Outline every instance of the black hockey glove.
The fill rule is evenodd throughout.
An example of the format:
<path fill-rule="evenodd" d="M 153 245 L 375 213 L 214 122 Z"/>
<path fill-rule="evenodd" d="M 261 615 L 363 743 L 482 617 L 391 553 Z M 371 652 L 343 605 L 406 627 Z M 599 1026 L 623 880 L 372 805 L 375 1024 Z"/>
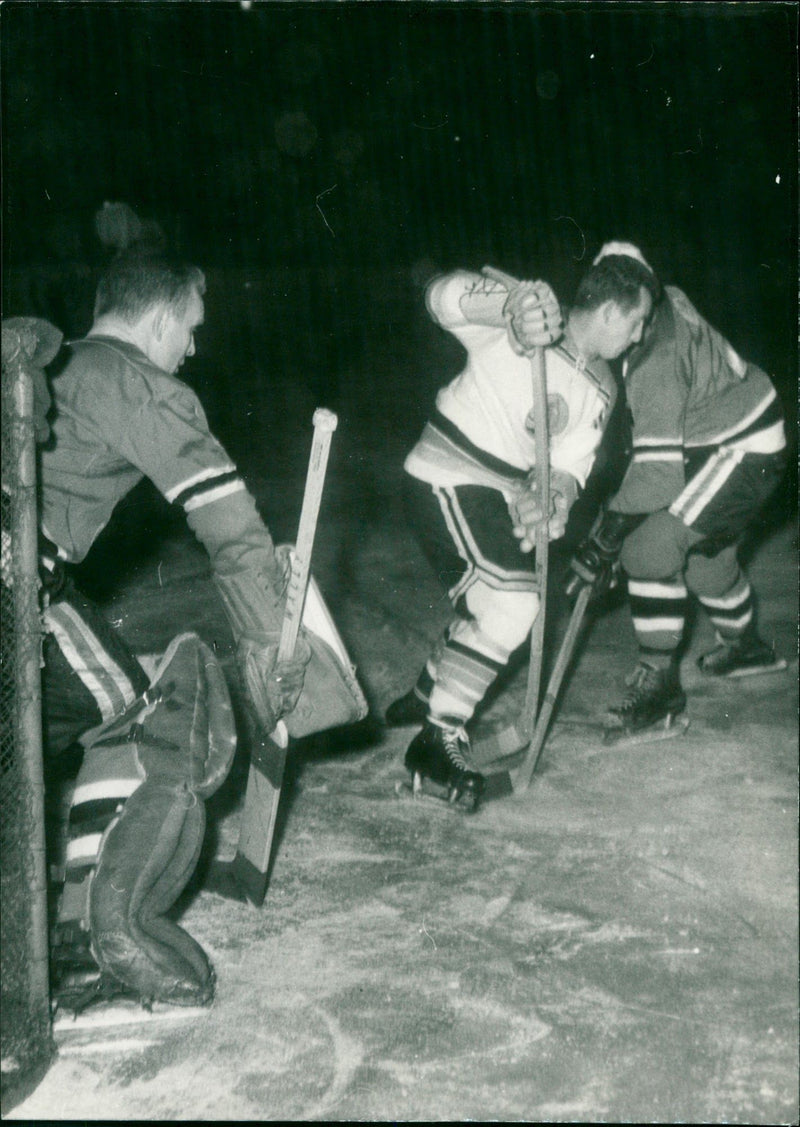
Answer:
<path fill-rule="evenodd" d="M 571 599 L 575 598 L 583 587 L 592 587 L 593 599 L 599 599 L 618 582 L 619 570 L 619 557 L 625 538 L 645 519 L 647 514 L 626 514 L 610 511 L 604 514 L 595 529 L 580 546 L 570 562 L 570 569 L 565 586 L 566 595 Z"/>

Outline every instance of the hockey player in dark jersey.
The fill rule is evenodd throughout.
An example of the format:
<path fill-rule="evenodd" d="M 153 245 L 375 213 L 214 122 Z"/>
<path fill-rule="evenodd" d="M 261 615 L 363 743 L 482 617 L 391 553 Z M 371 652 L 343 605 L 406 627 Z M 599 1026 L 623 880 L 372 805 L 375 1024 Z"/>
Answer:
<path fill-rule="evenodd" d="M 686 708 L 686 697 L 678 675 L 689 595 L 696 597 L 716 629 L 717 646 L 698 660 L 707 675 L 736 677 L 779 670 L 787 666 L 756 630 L 752 589 L 737 559 L 737 544 L 781 482 L 786 466 L 786 443 L 782 411 L 772 381 L 758 366 L 741 358 L 726 339 L 700 315 L 681 289 L 667 285 L 640 344 L 631 350 L 623 362 L 624 388 L 632 422 L 632 457 L 618 491 L 607 501 L 600 527 L 576 553 L 567 589 L 573 594 L 585 583 L 599 590 L 608 586 L 618 565 L 626 575 L 632 615 L 640 652 L 637 666 L 627 679 L 628 694 L 607 713 L 607 737 L 612 740 L 670 722 Z M 595 260 L 625 255 L 649 267 L 640 250 L 630 243 L 606 243 Z"/>
<path fill-rule="evenodd" d="M 434 280 L 427 289 L 427 305 L 432 317 L 462 343 L 468 353 L 463 371 L 437 395 L 435 411 L 405 463 L 410 518 L 431 561 L 446 583 L 456 615 L 410 691 L 389 707 L 386 717 L 388 725 L 422 724 L 404 758 L 418 788 L 428 779 L 443 786 L 451 799 L 471 810 L 478 806 L 484 778 L 469 767 L 469 741 L 465 727 L 496 677 L 527 636 L 540 609 L 533 556 L 534 530 L 547 511 L 549 539 L 563 536 L 570 508 L 588 476 L 617 392 L 607 361 L 616 358 L 640 337 L 655 297 L 655 280 L 638 262 L 622 259 L 592 267 L 579 288 L 562 343 L 545 349 L 550 444 L 551 496 L 546 504 L 536 496 L 531 365 L 515 334 L 520 323 L 527 347 L 548 345 L 561 333 L 558 312 L 547 317 L 525 323 L 507 318 L 508 289 L 486 277 L 461 270 Z M 551 291 L 541 283 L 524 283 L 547 304 Z"/>
<path fill-rule="evenodd" d="M 120 501 L 146 475 L 170 502 L 183 508 L 190 526 L 209 554 L 215 583 L 229 617 L 235 641 L 266 639 L 280 629 L 281 598 L 286 582 L 285 565 L 278 559 L 270 536 L 232 460 L 210 432 L 202 406 L 193 391 L 175 375 L 185 360 L 195 354 L 194 332 L 203 323 L 205 278 L 199 269 L 145 254 L 118 255 L 99 283 L 92 328 L 84 339 L 70 343 L 67 363 L 53 383 L 52 439 L 41 455 L 41 525 L 46 545 L 45 564 L 51 572 L 83 560 Z M 87 633 L 79 621 L 92 613 L 89 603 L 66 584 L 67 597 L 52 598 L 45 616 L 45 626 L 72 671 L 77 694 L 85 695 L 100 722 L 129 707 L 150 681 L 118 635 L 106 661 L 107 638 Z M 303 681 L 303 662 L 274 669 L 275 650 L 265 648 L 263 674 L 275 715 L 260 717 L 267 729 L 294 706 Z M 67 724 L 62 733 L 56 708 L 47 711 L 49 751 L 56 752 L 75 735 Z"/>
<path fill-rule="evenodd" d="M 84 751 L 72 801 L 53 948 L 56 994 L 63 1003 L 71 993 L 77 967 L 100 976 L 91 989 L 130 990 L 144 1000 L 207 1004 L 213 996 L 214 973 L 202 949 L 164 915 L 195 869 L 204 828 L 203 802 L 221 785 L 232 761 L 235 737 L 225 679 L 214 655 L 195 633 L 176 637 L 152 676 L 100 612 L 76 587 L 67 568 L 83 560 L 122 498 L 146 475 L 172 504 L 181 505 L 190 527 L 209 553 L 213 578 L 231 625 L 246 695 L 257 722 L 267 733 L 294 710 L 304 686 L 309 647 L 305 639 L 291 662 L 276 660 L 290 562 L 276 548 L 232 460 L 211 433 L 198 398 L 175 374 L 195 351 L 194 333 L 204 319 L 204 276 L 198 268 L 139 253 L 117 256 L 98 284 L 93 327 L 84 339 L 69 344 L 66 364 L 52 382 L 51 436 L 40 455 L 41 535 L 45 595 L 42 687 L 44 750 L 51 762 L 79 740 Z"/>

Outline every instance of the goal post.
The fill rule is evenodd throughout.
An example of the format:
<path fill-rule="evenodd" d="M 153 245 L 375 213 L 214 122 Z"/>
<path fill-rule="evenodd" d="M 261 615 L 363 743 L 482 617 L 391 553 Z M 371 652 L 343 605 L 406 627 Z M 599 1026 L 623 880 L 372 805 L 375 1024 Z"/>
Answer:
<path fill-rule="evenodd" d="M 49 991 L 49 956 L 41 697 L 42 632 L 38 574 L 36 458 L 30 342 L 22 332 L 2 326 L 2 594 L 0 605 L 0 840 L 0 973 L 3 1018 L 0 1028 L 3 1097 L 52 1058 L 53 1046 Z"/>

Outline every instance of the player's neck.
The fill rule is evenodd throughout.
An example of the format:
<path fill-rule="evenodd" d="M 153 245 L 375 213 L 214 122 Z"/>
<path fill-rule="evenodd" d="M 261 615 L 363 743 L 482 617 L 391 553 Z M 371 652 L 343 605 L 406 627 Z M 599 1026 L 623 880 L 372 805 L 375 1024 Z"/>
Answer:
<path fill-rule="evenodd" d="M 141 324 L 132 324 L 112 314 L 108 314 L 99 317 L 95 320 L 87 336 L 89 338 L 99 336 L 110 337 L 133 345 L 148 356 L 148 333 Z"/>

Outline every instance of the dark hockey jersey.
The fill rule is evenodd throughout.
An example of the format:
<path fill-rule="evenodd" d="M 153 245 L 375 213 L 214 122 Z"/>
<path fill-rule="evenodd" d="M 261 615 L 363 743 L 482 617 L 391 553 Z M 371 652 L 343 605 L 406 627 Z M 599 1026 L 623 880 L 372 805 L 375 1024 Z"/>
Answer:
<path fill-rule="evenodd" d="M 52 440 L 41 456 L 42 531 L 64 561 L 81 562 L 108 521 L 118 502 L 146 475 L 169 502 L 182 506 L 192 530 L 208 552 L 224 601 L 233 598 L 253 629 L 274 625 L 277 613 L 274 591 L 283 585 L 283 569 L 276 559 L 273 542 L 231 458 L 211 433 L 200 401 L 187 385 L 153 365 L 137 347 L 114 338 L 98 336 L 72 343 L 69 363 L 53 381 Z"/>
<path fill-rule="evenodd" d="M 771 379 L 757 366 L 742 359 L 723 336 L 703 319 L 683 292 L 669 285 L 642 342 L 630 355 L 624 366 L 625 391 L 632 418 L 633 456 L 622 483 L 609 508 L 626 513 L 646 513 L 669 507 L 680 516 L 681 497 L 689 482 L 685 468 L 687 457 L 703 448 L 726 448 L 743 452 L 774 454 L 786 446 L 782 411 Z"/>

